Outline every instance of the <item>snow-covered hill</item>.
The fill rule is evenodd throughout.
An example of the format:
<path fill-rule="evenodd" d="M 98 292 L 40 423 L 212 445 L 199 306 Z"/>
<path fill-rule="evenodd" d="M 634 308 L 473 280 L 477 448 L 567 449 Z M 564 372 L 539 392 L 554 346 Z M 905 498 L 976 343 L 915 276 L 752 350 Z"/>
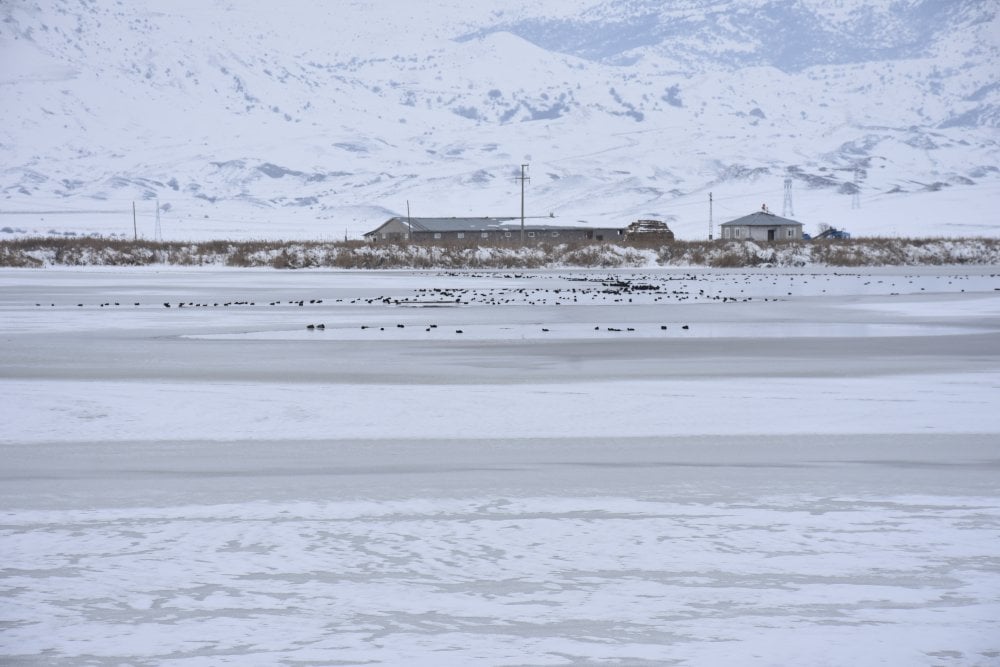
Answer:
<path fill-rule="evenodd" d="M 562 223 L 625 224 L 639 217 L 665 218 L 681 239 L 708 237 L 708 192 L 712 192 L 716 224 L 767 205 L 814 228 L 824 222 L 861 235 L 1000 235 L 1000 16 L 990 0 L 741 0 L 736 2 L 627 0 L 368 2 L 177 0 L 167 3 L 96 0 L 11 0 L 0 7 L 0 229 L 16 233 L 133 233 L 131 202 L 137 201 L 138 233 L 152 237 L 158 199 L 164 238 L 356 238 L 394 213 L 426 216 L 517 215 L 520 208 L 519 164 L 529 163 L 528 215 L 555 214 Z M 792 177 L 793 211 L 784 211 L 784 178 Z"/>

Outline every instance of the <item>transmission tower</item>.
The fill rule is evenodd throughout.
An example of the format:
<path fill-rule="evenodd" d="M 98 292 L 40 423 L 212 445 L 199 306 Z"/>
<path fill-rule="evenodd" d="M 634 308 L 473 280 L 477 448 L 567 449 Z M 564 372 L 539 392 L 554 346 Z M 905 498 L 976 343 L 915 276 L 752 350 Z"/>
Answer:
<path fill-rule="evenodd" d="M 520 176 L 514 178 L 515 180 L 520 181 L 521 187 L 521 218 L 520 239 L 521 245 L 524 245 L 525 239 L 525 183 L 531 179 L 526 174 L 529 164 L 521 164 L 521 169 Z"/>
<path fill-rule="evenodd" d="M 794 215 L 792 196 L 792 180 L 789 176 L 784 179 L 784 196 L 782 214 L 783 217 L 795 216 Z"/>
<path fill-rule="evenodd" d="M 860 191 L 861 171 L 860 167 L 855 166 L 854 171 L 853 184 L 854 186 L 852 196 L 852 202 L 851 209 L 860 209 L 861 207 Z"/>
<path fill-rule="evenodd" d="M 162 234 L 160 216 L 160 207 L 158 197 L 156 200 L 156 213 L 155 222 L 154 239 L 158 242 L 162 242 Z"/>

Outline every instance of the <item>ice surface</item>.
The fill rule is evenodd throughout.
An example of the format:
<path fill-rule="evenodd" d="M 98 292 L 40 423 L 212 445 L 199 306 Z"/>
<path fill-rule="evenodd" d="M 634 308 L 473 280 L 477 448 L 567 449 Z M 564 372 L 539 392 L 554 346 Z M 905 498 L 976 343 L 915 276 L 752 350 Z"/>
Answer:
<path fill-rule="evenodd" d="M 1000 660 L 1000 483 L 1000 277 L 986 269 L 934 268 L 844 273 L 702 271 L 471 273 L 290 272 L 180 269 L 0 271 L 0 458 L 0 655 L 10 664 L 396 664 L 404 665 L 717 664 L 987 665 Z M 446 309 L 403 305 L 436 288 L 462 295 Z M 630 298 L 600 291 L 620 278 L 658 287 Z"/>

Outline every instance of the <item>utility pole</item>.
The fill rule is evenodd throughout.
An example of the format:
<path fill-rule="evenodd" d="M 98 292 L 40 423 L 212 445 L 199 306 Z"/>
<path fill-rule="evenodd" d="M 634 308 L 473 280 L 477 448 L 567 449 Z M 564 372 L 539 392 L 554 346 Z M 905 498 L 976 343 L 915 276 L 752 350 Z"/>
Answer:
<path fill-rule="evenodd" d="M 709 195 L 709 233 L 708 238 L 710 241 L 713 240 L 713 235 L 714 231 L 713 226 L 713 195 L 710 191 Z"/>
<path fill-rule="evenodd" d="M 407 209 L 407 221 L 408 235 L 407 240 L 412 242 L 412 225 L 410 213 L 410 204 L 409 200 L 406 201 Z"/>
<path fill-rule="evenodd" d="M 783 210 L 782 217 L 794 216 L 792 197 L 792 180 L 789 176 L 784 179 L 784 193 Z"/>
<path fill-rule="evenodd" d="M 525 241 L 525 183 L 531 179 L 526 174 L 528 164 L 522 164 L 520 176 L 515 178 L 515 180 L 519 180 L 521 184 L 521 222 L 520 235 L 521 245 L 524 245 Z"/>
<path fill-rule="evenodd" d="M 134 240 L 137 241 L 137 231 L 136 212 L 136 208 L 134 200 L 132 203 L 133 218 Z"/>

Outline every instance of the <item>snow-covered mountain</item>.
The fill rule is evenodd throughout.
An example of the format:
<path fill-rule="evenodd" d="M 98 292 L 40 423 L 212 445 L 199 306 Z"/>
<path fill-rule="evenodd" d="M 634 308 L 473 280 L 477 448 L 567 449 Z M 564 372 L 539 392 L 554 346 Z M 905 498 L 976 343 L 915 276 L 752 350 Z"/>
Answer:
<path fill-rule="evenodd" d="M 11 233 L 133 233 L 131 201 L 137 201 L 139 234 L 152 237 L 157 199 L 164 238 L 358 238 L 395 213 L 419 216 L 517 215 L 520 209 L 519 164 L 530 164 L 525 204 L 529 215 L 553 215 L 563 224 L 625 224 L 637 218 L 665 218 L 680 238 L 706 238 L 709 224 L 708 193 L 713 193 L 715 224 L 767 205 L 807 224 L 843 226 L 856 235 L 1000 235 L 1000 18 L 995 0 L 606 0 L 362 1 L 173 0 L 167 3 L 102 0 L 7 0 L 0 7 L 0 225 Z M 783 180 L 792 178 L 792 212 L 785 211 Z"/>

